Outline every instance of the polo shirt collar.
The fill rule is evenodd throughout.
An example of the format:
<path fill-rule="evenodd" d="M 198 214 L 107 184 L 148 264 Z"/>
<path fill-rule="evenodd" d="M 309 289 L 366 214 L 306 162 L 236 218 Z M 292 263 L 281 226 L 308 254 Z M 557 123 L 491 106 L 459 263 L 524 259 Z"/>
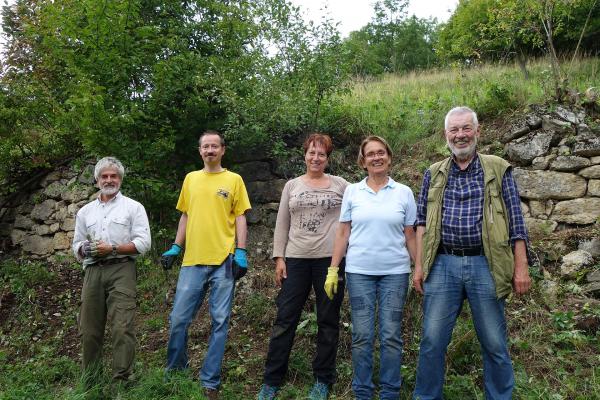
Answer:
<path fill-rule="evenodd" d="M 373 190 L 367 185 L 367 181 L 368 177 L 366 177 L 358 183 L 358 186 L 359 190 L 367 190 L 372 192 Z M 391 189 L 395 188 L 397 184 L 391 177 L 388 177 L 388 181 L 387 183 L 382 189 L 390 188 Z"/>

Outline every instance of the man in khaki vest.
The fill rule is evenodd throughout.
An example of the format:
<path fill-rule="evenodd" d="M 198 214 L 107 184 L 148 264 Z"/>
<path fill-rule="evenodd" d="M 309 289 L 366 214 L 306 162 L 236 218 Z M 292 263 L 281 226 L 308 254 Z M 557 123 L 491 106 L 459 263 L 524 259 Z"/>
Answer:
<path fill-rule="evenodd" d="M 452 156 L 433 165 L 425 172 L 417 208 L 417 252 L 413 283 L 416 290 L 423 295 L 423 330 L 413 400 L 442 399 L 445 370 L 445 356 L 455 323 L 465 299 L 469 302 L 475 329 L 482 348 L 485 399 L 511 399 L 514 385 L 514 376 L 508 348 L 504 306 L 505 298 L 513 291 L 517 294 L 525 294 L 531 286 L 526 253 L 527 232 L 520 206 L 520 200 L 510 164 L 499 157 L 477 153 L 476 149 L 480 131 L 476 113 L 468 107 L 455 107 L 445 117 L 445 137 Z"/>

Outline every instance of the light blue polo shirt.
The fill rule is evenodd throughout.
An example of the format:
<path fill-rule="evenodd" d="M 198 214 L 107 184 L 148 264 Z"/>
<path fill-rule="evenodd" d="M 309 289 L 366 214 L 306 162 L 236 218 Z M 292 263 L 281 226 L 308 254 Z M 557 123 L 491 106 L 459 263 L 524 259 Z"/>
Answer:
<path fill-rule="evenodd" d="M 348 186 L 345 191 L 341 207 L 340 222 L 351 222 L 351 230 L 346 257 L 346 272 L 373 275 L 401 274 L 410 272 L 410 259 L 405 242 L 404 230 L 405 226 L 413 226 L 416 219 L 416 206 L 412 190 L 407 186 L 396 182 L 390 177 L 386 185 L 376 193 L 367 185 L 367 177 L 359 182 Z"/>

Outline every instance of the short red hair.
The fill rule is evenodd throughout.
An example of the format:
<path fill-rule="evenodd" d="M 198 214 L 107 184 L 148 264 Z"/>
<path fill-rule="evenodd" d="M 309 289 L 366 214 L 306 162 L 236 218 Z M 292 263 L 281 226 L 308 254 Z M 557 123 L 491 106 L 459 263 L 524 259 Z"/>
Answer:
<path fill-rule="evenodd" d="M 326 134 L 315 132 L 313 132 L 306 138 L 303 144 L 304 154 L 306 154 L 311 143 L 317 144 L 322 146 L 325 150 L 328 158 L 333 150 L 333 144 L 330 136 Z"/>

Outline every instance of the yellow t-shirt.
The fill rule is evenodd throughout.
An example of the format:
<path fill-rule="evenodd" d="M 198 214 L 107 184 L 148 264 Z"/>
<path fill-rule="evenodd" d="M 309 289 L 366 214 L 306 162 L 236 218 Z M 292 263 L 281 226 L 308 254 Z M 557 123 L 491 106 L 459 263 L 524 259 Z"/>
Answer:
<path fill-rule="evenodd" d="M 216 173 L 209 173 L 202 170 L 188 173 L 185 178 L 176 208 L 188 216 L 186 231 L 185 252 L 182 266 L 203 265 L 220 265 L 235 248 L 235 218 L 251 208 L 247 192 L 242 178 L 237 174 L 226 170 Z"/>

